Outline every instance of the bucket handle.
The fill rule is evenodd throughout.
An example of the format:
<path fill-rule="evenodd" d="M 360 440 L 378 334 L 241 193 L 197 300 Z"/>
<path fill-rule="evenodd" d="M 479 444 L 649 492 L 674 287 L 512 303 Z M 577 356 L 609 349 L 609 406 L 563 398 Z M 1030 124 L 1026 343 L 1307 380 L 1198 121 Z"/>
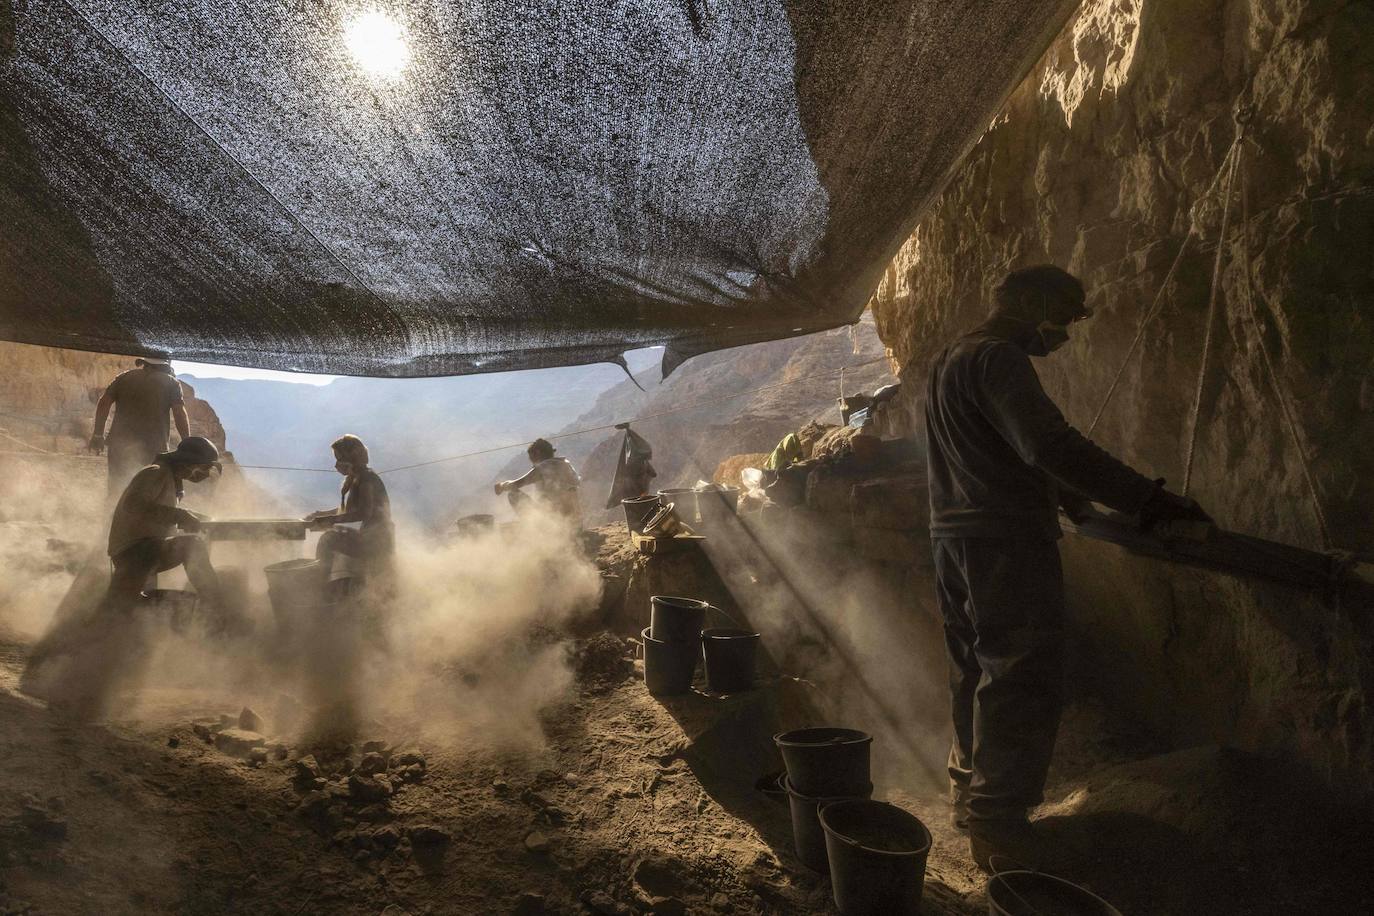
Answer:
<path fill-rule="evenodd" d="M 748 629 L 732 616 L 720 608 L 707 602 L 706 605 L 706 611 L 709 616 L 710 611 L 714 611 L 734 625 L 735 628 L 742 629 Z"/>
<path fill-rule="evenodd" d="M 1022 871 L 1036 874 L 1040 873 L 1038 869 L 1026 866 L 1012 857 L 998 854 L 991 854 L 988 859 L 988 864 L 991 876 L 989 882 L 1001 879 L 1001 884 L 1025 909 L 1025 916 L 1048 916 L 1020 895 L 1012 884 L 1003 877 L 1007 872 Z M 998 861 L 1007 863 L 1006 867 L 998 867 Z"/>

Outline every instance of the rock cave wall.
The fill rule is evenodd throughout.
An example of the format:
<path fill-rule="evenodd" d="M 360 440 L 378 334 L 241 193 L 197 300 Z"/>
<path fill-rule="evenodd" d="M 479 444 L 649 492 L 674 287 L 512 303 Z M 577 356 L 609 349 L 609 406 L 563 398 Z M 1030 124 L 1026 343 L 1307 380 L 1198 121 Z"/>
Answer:
<path fill-rule="evenodd" d="M 1331 547 L 1368 553 L 1374 546 L 1374 271 L 1374 92 L 1374 3 L 1333 0 L 1088 0 L 1013 95 L 891 263 L 871 304 L 882 338 L 902 368 L 901 431 L 918 436 L 927 363 L 940 347 L 984 318 L 994 285 L 1008 269 L 1048 260 L 1083 277 L 1095 315 L 1061 353 L 1036 363 L 1046 387 L 1078 428 L 1088 428 L 1120 366 L 1127 368 L 1093 438 L 1143 471 L 1182 484 L 1189 415 L 1202 356 L 1212 274 L 1222 222 L 1220 168 L 1235 137 L 1234 107 L 1242 100 L 1255 107 L 1244 150 L 1248 220 L 1237 191 L 1224 247 L 1210 371 L 1203 392 L 1191 493 L 1228 529 L 1316 549 L 1324 545 L 1297 451 L 1264 365 L 1263 342 L 1294 416 L 1329 529 Z M 1368 608 L 1330 605 L 1309 594 L 1135 558 L 1107 545 L 1067 537 L 1063 545 L 1076 644 L 1073 679 L 1137 716 L 1178 745 L 1219 742 L 1289 758 L 1328 787 L 1369 796 L 1374 783 L 1371 755 L 1371 615 Z M 1158 293 L 1160 310 L 1144 327 L 1138 352 L 1126 357 Z M 1247 297 L 1242 251 L 1250 253 L 1254 297 Z M 1170 281 L 1165 280 L 1190 229 L 1195 232 Z"/>
<path fill-rule="evenodd" d="M 19 440 L 1 438 L 0 450 L 25 449 L 21 443 L 54 452 L 79 452 L 90 437 L 96 402 L 113 377 L 134 366 L 134 358 L 0 341 L 0 427 Z M 222 451 L 226 448 L 225 430 L 212 406 L 195 395 L 194 387 L 181 382 L 193 434 L 209 437 Z"/>

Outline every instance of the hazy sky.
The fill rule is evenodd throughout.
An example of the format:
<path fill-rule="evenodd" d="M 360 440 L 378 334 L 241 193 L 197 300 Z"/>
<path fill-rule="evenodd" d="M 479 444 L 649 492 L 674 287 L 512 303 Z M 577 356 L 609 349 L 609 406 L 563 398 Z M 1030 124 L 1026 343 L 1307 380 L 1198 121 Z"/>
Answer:
<path fill-rule="evenodd" d="M 173 371 L 178 375 L 188 375 L 200 378 L 250 379 L 268 380 L 313 385 L 325 385 L 339 377 L 336 376 L 239 367 L 179 360 L 173 360 Z M 662 347 L 651 347 L 640 350 L 629 351 L 625 354 L 632 367 L 637 367 L 641 361 L 634 356 L 659 351 Z"/>
<path fill-rule="evenodd" d="M 228 366 L 177 360 L 173 360 L 173 367 L 176 375 L 190 375 L 200 378 L 252 379 L 269 380 L 314 385 L 324 385 L 334 380 L 336 376 Z"/>

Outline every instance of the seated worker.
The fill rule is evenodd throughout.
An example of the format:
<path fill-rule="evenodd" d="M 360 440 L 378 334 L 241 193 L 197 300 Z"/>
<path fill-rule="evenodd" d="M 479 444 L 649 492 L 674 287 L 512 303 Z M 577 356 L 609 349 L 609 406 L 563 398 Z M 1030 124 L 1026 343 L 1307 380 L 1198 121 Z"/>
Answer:
<path fill-rule="evenodd" d="M 509 493 L 508 500 L 519 516 L 536 504 L 548 507 L 577 528 L 581 528 L 582 514 L 579 491 L 581 479 L 567 458 L 555 457 L 555 448 L 546 440 L 540 437 L 527 448 L 527 455 L 532 465 L 531 470 L 516 480 L 499 482 L 495 486 L 495 494 Z M 523 487 L 534 485 L 534 497 L 520 491 Z"/>
<path fill-rule="evenodd" d="M 138 471 L 124 489 L 114 509 L 107 546 L 113 569 L 102 611 L 130 611 L 151 576 L 181 566 L 198 595 L 218 617 L 211 628 L 223 630 L 243 622 L 224 605 L 223 596 L 203 538 L 195 533 L 176 534 L 176 527 L 194 533 L 206 517 L 178 506 L 186 480 L 197 484 L 209 478 L 212 469 L 220 470 L 218 449 L 206 438 L 195 436 L 182 439 L 174 451 L 160 453 L 153 462 Z"/>
<path fill-rule="evenodd" d="M 341 490 L 339 508 L 320 510 L 307 517 L 314 527 L 324 531 L 318 542 L 316 552 L 331 592 L 346 593 L 350 588 L 350 580 L 389 573 L 395 551 L 394 530 L 387 490 L 380 476 L 369 467 L 369 453 L 361 439 L 348 433 L 332 443 L 336 469 L 344 478 Z M 358 561 L 358 565 L 352 575 L 335 568 L 339 555 Z M 357 522 L 358 528 L 343 527 Z"/>

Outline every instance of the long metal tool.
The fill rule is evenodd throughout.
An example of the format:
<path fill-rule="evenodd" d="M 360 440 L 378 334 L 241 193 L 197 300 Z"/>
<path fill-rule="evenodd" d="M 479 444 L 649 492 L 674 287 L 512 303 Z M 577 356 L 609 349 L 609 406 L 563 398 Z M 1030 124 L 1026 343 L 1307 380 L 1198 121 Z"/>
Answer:
<path fill-rule="evenodd" d="M 1189 565 L 1257 578 L 1295 587 L 1332 593 L 1347 587 L 1361 590 L 1374 598 L 1374 563 L 1370 559 L 1337 552 L 1315 551 L 1223 530 L 1210 524 L 1163 525 L 1144 531 L 1133 516 L 1093 511 L 1077 520 L 1064 520 L 1069 531 L 1082 536 L 1119 545 L 1134 553 Z"/>

